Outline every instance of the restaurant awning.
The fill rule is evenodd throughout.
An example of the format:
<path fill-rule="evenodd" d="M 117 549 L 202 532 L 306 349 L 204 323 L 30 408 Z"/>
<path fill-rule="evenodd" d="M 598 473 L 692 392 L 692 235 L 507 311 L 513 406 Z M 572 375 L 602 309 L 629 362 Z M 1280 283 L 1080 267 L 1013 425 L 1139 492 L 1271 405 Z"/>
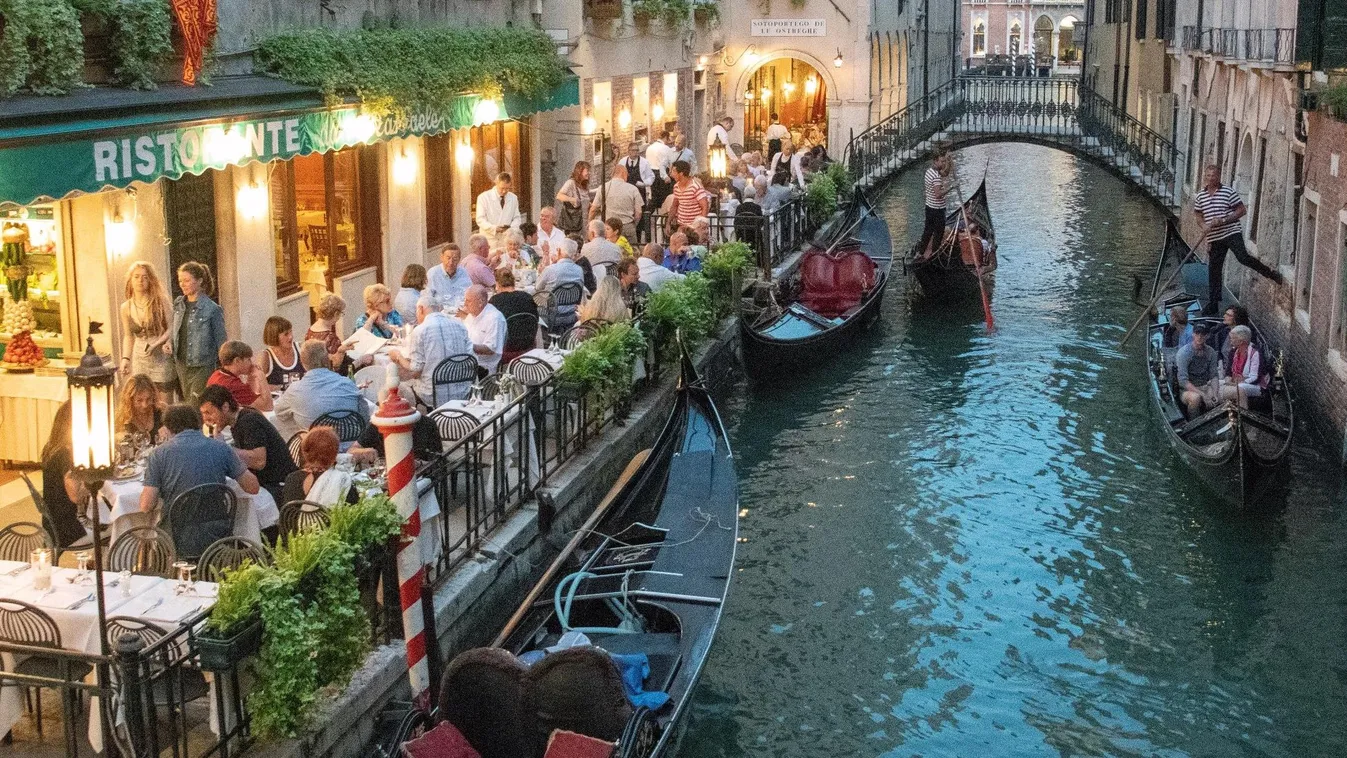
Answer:
<path fill-rule="evenodd" d="M 250 163 L 280 160 L 398 137 L 438 134 L 489 120 L 526 117 L 531 114 L 579 104 L 579 80 L 572 78 L 537 98 L 508 93 L 490 108 L 480 108 L 481 95 L 464 94 L 443 111 L 413 113 L 379 120 L 361 114 L 357 104 L 327 105 L 318 91 L 266 77 L 248 76 L 222 79 L 212 87 L 167 86 L 150 92 L 95 87 L 60 97 L 29 96 L 0 100 L 0 203 L 20 204 L 158 180 Z"/>

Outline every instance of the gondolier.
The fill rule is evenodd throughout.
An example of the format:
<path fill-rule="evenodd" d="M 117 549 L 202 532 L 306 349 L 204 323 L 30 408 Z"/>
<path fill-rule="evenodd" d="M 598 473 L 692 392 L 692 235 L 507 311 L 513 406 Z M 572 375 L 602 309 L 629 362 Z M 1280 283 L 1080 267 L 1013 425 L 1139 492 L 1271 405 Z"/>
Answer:
<path fill-rule="evenodd" d="M 924 176 L 924 186 L 925 206 L 923 234 L 918 247 L 918 255 L 929 255 L 939 241 L 943 238 L 946 222 L 946 199 L 949 168 L 949 156 L 943 153 L 936 156 Z"/>
<path fill-rule="evenodd" d="M 1209 164 L 1204 170 L 1204 186 L 1194 200 L 1194 211 L 1205 231 L 1208 241 L 1208 301 L 1202 313 L 1209 316 L 1218 313 L 1222 297 L 1224 261 L 1227 251 L 1233 252 L 1238 261 L 1263 276 L 1279 284 L 1283 282 L 1282 275 L 1249 253 L 1245 246 L 1240 221 L 1248 210 L 1234 188 L 1221 184 L 1219 168 Z"/>

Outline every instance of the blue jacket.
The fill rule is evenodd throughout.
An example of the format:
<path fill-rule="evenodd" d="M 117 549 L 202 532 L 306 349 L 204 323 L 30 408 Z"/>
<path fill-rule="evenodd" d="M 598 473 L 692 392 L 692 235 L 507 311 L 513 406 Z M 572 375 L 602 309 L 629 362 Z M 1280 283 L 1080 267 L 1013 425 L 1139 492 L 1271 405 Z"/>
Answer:
<path fill-rule="evenodd" d="M 185 296 L 179 296 L 174 300 L 171 336 L 174 360 L 195 367 L 213 367 L 217 365 L 219 348 L 227 339 L 223 311 L 213 300 L 201 292 L 197 297 L 195 311 L 186 331 L 186 344 L 182 344 L 179 335 L 187 307 Z"/>

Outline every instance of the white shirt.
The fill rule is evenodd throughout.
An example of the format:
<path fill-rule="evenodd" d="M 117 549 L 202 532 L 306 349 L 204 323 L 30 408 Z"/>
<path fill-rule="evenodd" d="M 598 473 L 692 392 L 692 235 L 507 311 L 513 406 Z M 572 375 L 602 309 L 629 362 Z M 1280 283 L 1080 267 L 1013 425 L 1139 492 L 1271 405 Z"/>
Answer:
<path fill-rule="evenodd" d="M 650 187 L 654 179 L 654 173 L 648 160 L 644 157 L 638 157 L 636 167 L 636 177 L 641 187 Z M 630 182 L 632 175 L 631 159 L 628 157 L 624 157 L 621 162 L 623 166 L 627 167 L 628 173 L 628 181 Z"/>
<path fill-rule="evenodd" d="M 650 287 L 652 293 L 660 290 L 664 284 L 671 280 L 683 279 L 685 275 L 669 270 L 660 264 L 656 263 L 645 257 L 638 258 L 639 279 Z"/>
<path fill-rule="evenodd" d="M 538 237 L 537 249 L 544 260 L 550 263 L 552 259 L 560 249 L 566 238 L 565 232 L 555 225 L 550 232 L 546 232 L 539 226 L 537 231 Z M 548 248 L 546 256 L 542 256 L 542 246 L 544 242 L 548 242 Z"/>
<path fill-rule="evenodd" d="M 803 174 L 801 162 L 803 154 L 800 152 L 795 152 L 790 157 L 790 172 L 792 177 L 792 181 L 802 188 L 805 188 L 805 179 Z M 773 156 L 768 173 L 769 176 L 774 176 L 784 154 L 784 152 L 778 152 Z"/>
<path fill-rule="evenodd" d="M 441 387 L 439 399 L 433 397 L 432 378 L 435 367 L 448 357 L 472 353 L 472 345 L 463 324 L 438 310 L 427 314 L 423 322 L 412 331 L 407 357 L 411 371 L 418 375 L 411 383 L 416 395 L 427 404 L 442 403 L 451 399 L 460 399 L 467 396 L 471 383 L 463 383 Z"/>
<path fill-rule="evenodd" d="M 457 266 L 453 277 L 445 272 L 443 265 L 438 265 L 431 268 L 428 272 L 428 290 L 442 308 L 454 313 L 461 307 L 468 288 L 472 285 L 471 277 L 462 265 Z"/>
<path fill-rule="evenodd" d="M 733 161 L 737 160 L 738 158 L 731 146 L 730 138 L 726 129 L 717 122 L 708 132 L 706 146 L 708 151 L 718 138 L 725 147 L 728 160 Z"/>
<path fill-rule="evenodd" d="M 501 359 L 507 332 L 506 320 L 497 308 L 488 303 L 479 314 L 466 316 L 463 321 L 470 339 L 474 346 L 486 347 L 492 350 L 492 354 L 483 354 L 474 350 L 475 356 L 480 366 L 489 373 L 495 373 Z"/>
<path fill-rule="evenodd" d="M 786 140 L 792 138 L 789 129 L 785 126 L 779 123 L 775 123 L 768 126 L 765 132 L 765 138 L 769 140 L 776 139 Z"/>
<path fill-rule="evenodd" d="M 496 227 L 505 226 L 518 229 L 522 221 L 517 196 L 512 192 L 507 192 L 502 199 L 496 188 L 492 187 L 483 192 L 476 199 L 476 221 L 480 232 L 493 239 L 496 234 Z"/>
<path fill-rule="evenodd" d="M 674 149 L 657 139 L 649 145 L 646 151 L 646 158 L 652 171 L 668 179 L 667 169 L 673 159 Z"/>
<path fill-rule="evenodd" d="M 670 149 L 671 157 L 667 164 L 670 166 L 676 161 L 681 160 L 686 161 L 690 167 L 690 174 L 695 175 L 698 173 L 695 155 L 691 149 L 685 147 L 681 152 L 676 149 Z"/>

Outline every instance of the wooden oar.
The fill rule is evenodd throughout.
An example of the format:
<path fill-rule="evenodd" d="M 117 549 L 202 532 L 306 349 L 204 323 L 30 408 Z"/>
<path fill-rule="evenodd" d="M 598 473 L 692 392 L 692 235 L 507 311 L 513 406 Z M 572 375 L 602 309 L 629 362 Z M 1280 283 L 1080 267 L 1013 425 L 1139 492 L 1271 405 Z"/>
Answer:
<path fill-rule="evenodd" d="M 1204 231 L 1195 244 L 1191 247 L 1189 252 L 1180 262 L 1168 279 L 1157 289 L 1157 293 L 1154 298 L 1146 307 L 1127 331 L 1119 344 L 1120 349 L 1125 347 L 1130 338 L 1140 325 L 1150 314 L 1157 304 L 1164 296 L 1167 288 L 1181 272 L 1184 265 L 1195 255 L 1202 244 L 1206 239 L 1208 232 Z M 1210 292 L 1207 297 L 1212 297 Z"/>
<path fill-rule="evenodd" d="M 981 245 L 980 241 L 974 242 L 970 229 L 970 221 L 967 211 L 966 202 L 963 197 L 962 187 L 956 176 L 955 185 L 958 190 L 960 202 L 960 209 L 964 223 L 964 234 L 973 247 L 974 266 L 979 285 L 981 301 L 988 330 L 991 331 L 995 329 L 995 324 L 983 275 Z M 958 233 L 956 230 L 955 239 L 957 249 L 957 237 Z"/>
<path fill-rule="evenodd" d="M 524 600 L 506 625 L 492 643 L 492 647 L 500 647 L 532 607 L 545 587 L 550 583 L 579 544 L 593 529 L 606 513 L 624 486 L 628 483 L 650 456 L 652 449 L 647 449 L 639 452 L 633 457 L 606 495 L 583 525 L 576 531 L 575 535 L 560 553 Z"/>

